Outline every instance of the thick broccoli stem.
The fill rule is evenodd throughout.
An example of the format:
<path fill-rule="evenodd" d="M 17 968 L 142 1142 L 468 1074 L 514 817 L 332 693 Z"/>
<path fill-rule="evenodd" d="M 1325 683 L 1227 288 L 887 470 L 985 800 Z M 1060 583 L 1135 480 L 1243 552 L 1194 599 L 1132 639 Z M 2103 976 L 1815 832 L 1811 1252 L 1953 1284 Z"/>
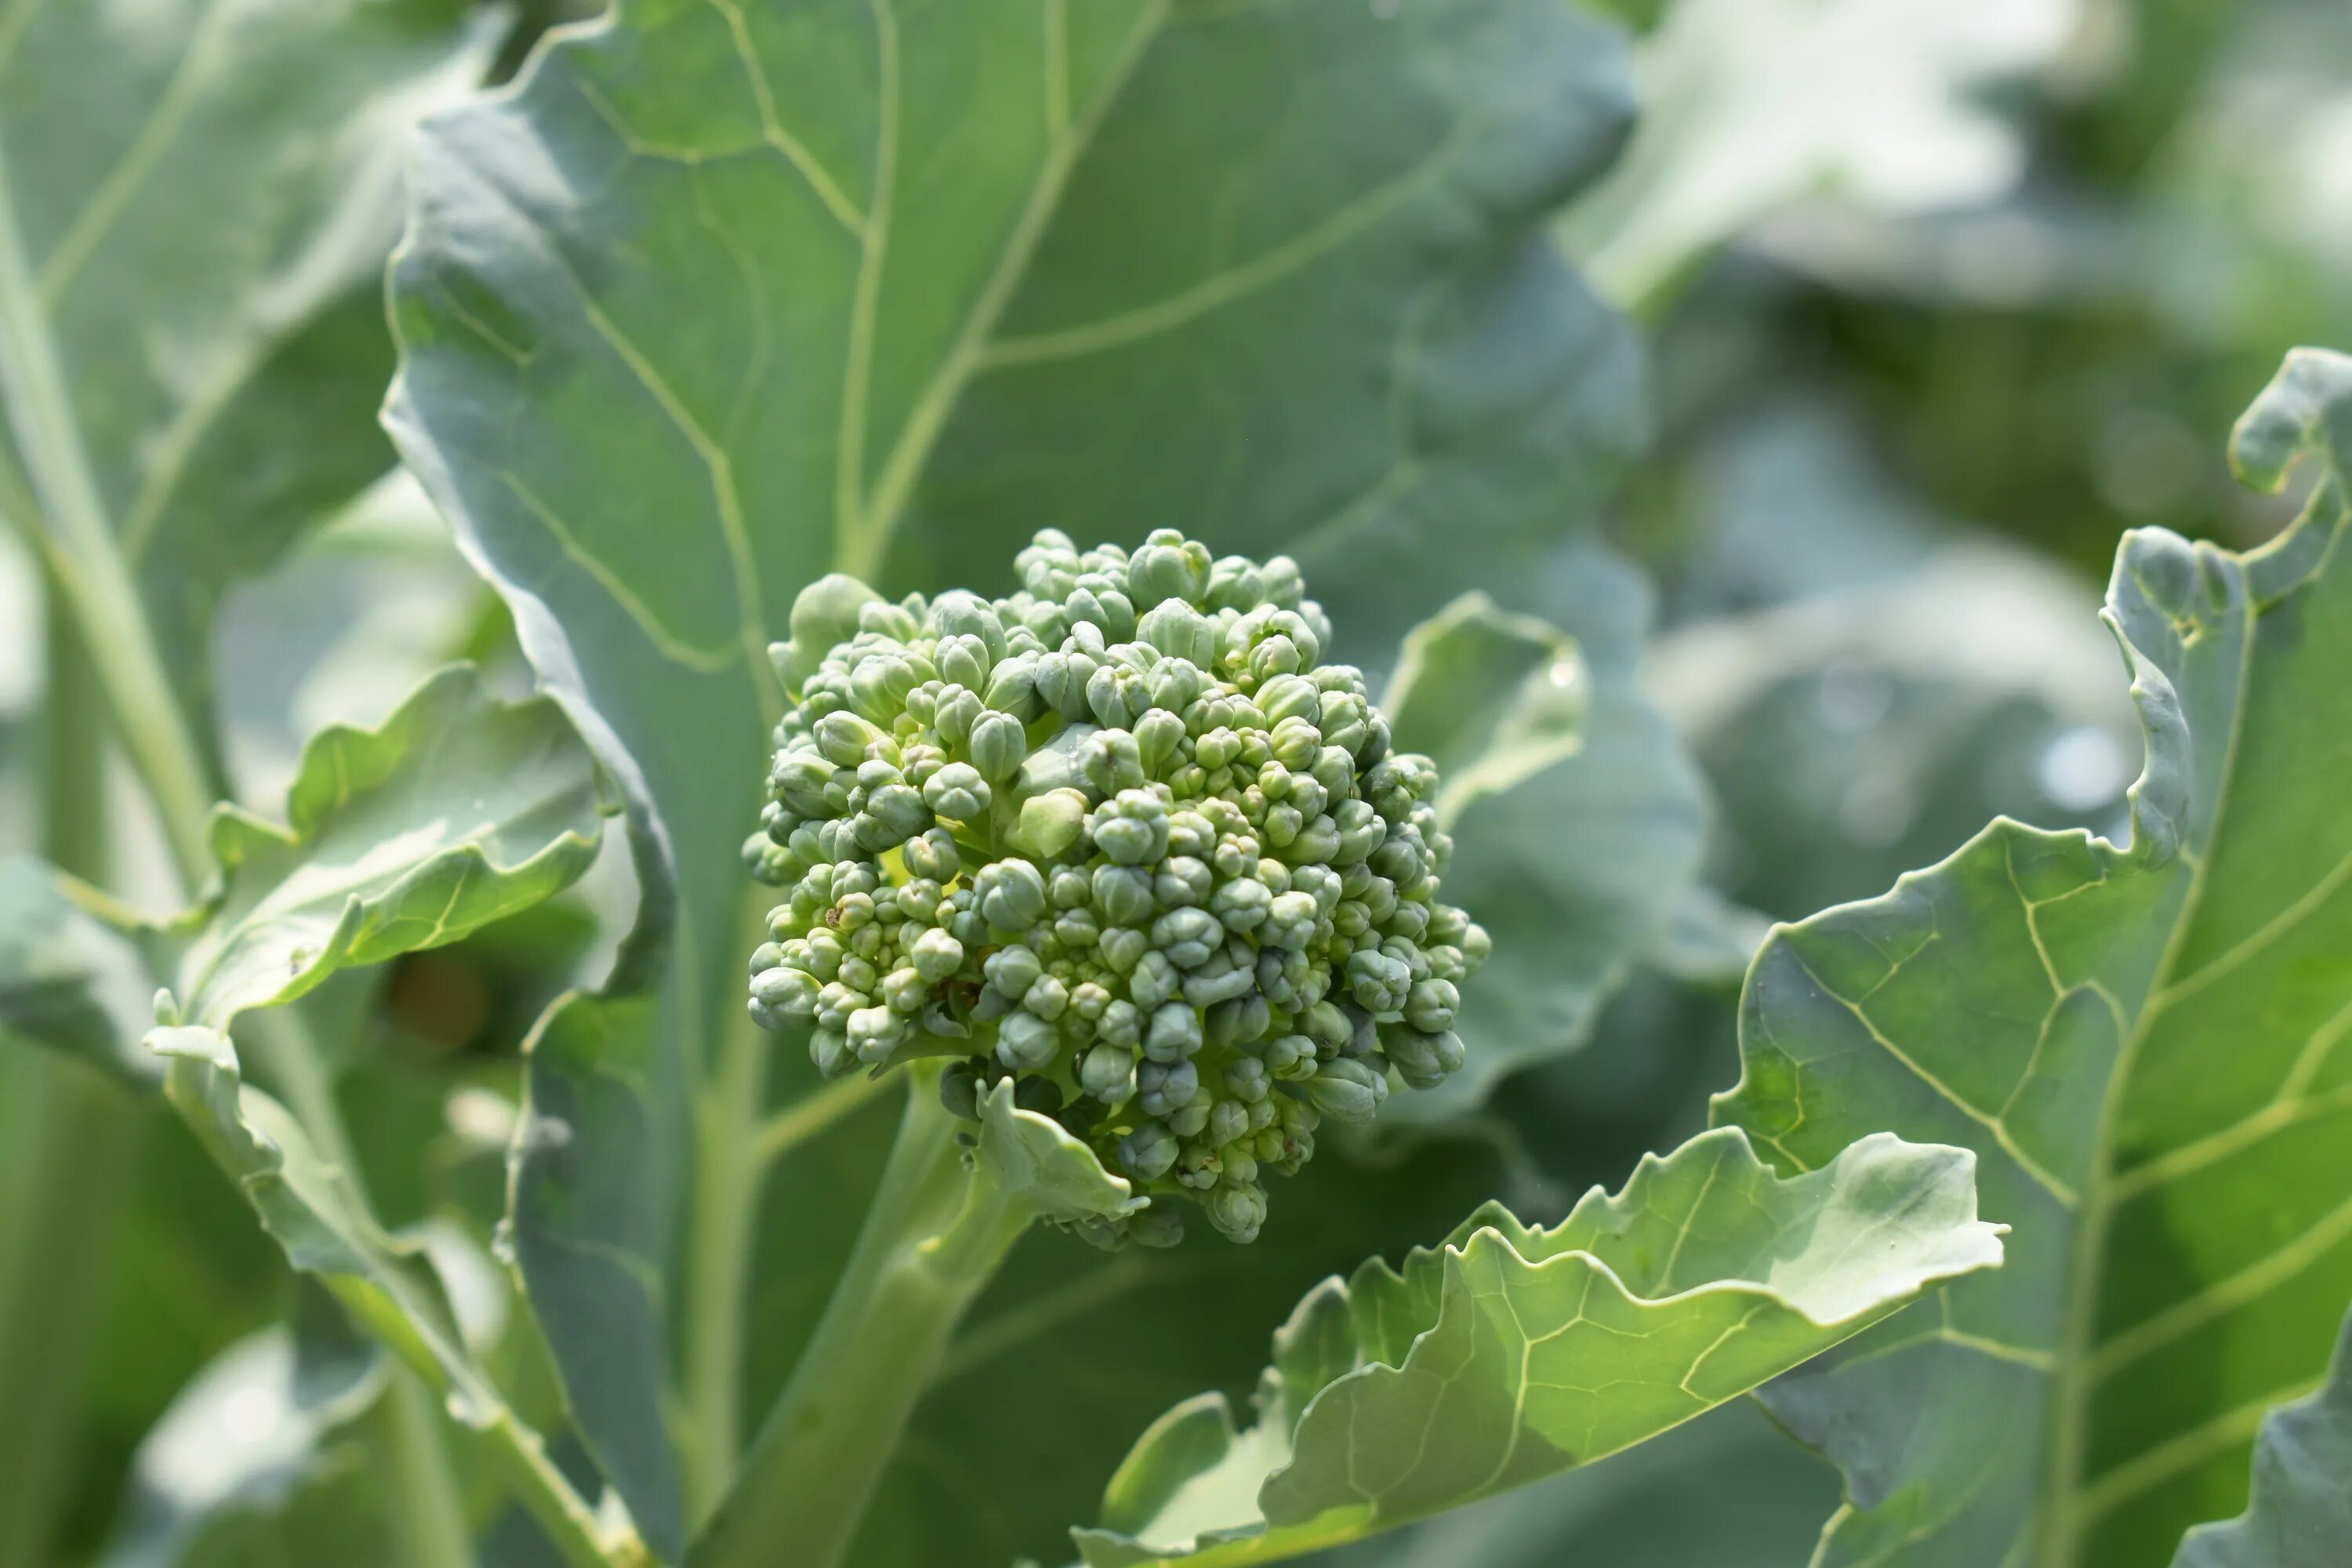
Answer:
<path fill-rule="evenodd" d="M 834 1568 L 848 1552 L 870 1498 L 956 1327 L 1037 1213 L 1033 1205 L 1002 1190 L 982 1168 L 969 1169 L 961 1135 L 970 1126 L 944 1110 L 938 1090 L 940 1064 L 920 1060 L 902 1069 L 909 1079 L 908 1104 L 866 1224 L 821 1321 L 756 1438 L 728 1500 L 689 1554 L 690 1568 L 766 1568 L 782 1562 L 799 1568 Z"/>

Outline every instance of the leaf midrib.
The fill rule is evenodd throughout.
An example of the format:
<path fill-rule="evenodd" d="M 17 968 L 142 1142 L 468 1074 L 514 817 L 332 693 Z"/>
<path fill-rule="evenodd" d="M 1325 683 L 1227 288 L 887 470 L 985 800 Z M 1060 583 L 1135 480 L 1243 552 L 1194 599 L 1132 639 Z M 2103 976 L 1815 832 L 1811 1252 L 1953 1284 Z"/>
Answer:
<path fill-rule="evenodd" d="M 1138 16 L 1085 112 L 1053 138 L 997 264 L 967 311 L 951 345 L 919 395 L 870 494 L 862 498 L 864 426 L 867 412 L 871 321 L 861 342 L 853 319 L 851 366 L 856 379 L 845 377 L 836 500 L 835 569 L 869 581 L 878 578 L 917 481 L 965 387 L 982 366 L 987 343 L 1024 275 L 1076 165 L 1170 16 L 1171 0 L 1155 0 Z M 857 296 L 868 316 L 876 307 L 883 244 L 870 237 Z M 887 184 L 878 184 L 869 233 L 887 234 L 890 193 Z M 895 93 L 877 140 L 877 152 L 896 141 Z M 848 463 L 854 423 L 856 465 Z M 888 0 L 874 0 L 883 16 L 888 16 Z M 869 290 L 866 276 L 870 268 L 876 280 Z"/>

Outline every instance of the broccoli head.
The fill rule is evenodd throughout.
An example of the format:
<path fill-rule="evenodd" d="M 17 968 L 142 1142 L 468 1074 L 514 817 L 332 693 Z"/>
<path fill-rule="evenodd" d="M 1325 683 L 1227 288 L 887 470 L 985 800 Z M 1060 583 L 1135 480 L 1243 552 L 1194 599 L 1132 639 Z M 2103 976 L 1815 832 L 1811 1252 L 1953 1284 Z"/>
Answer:
<path fill-rule="evenodd" d="M 805 1028 L 814 1062 L 827 1076 L 882 1068 L 920 1056 L 950 1056 L 940 1093 L 968 1116 L 982 1088 L 1012 1079 L 1018 1105 L 1058 1121 L 1142 1194 L 1194 1195 L 1221 1232 L 1246 1242 L 1264 1223 L 1266 1172 L 1293 1173 L 1311 1156 L 1319 1121 L 1369 1121 L 1397 1080 L 1427 1089 L 1461 1066 L 1457 988 L 1487 952 L 1486 933 L 1436 896 L 1452 846 L 1433 808 L 1438 773 L 1427 757 L 1397 752 L 1359 668 L 1323 661 L 1332 631 L 1290 559 L 1219 558 L 1175 531 L 1158 531 L 1132 553 L 1108 543 L 1086 551 L 1050 529 L 1015 557 L 1021 591 L 993 602 L 962 591 L 892 603 L 846 576 L 814 583 L 793 606 L 791 640 L 771 649 L 793 705 L 778 727 L 761 830 L 745 847 L 754 876 L 787 890 L 751 963 L 751 1012 L 763 1026 Z M 1160 1203 L 1108 1230 L 1166 1242 L 1181 1229 Z"/>

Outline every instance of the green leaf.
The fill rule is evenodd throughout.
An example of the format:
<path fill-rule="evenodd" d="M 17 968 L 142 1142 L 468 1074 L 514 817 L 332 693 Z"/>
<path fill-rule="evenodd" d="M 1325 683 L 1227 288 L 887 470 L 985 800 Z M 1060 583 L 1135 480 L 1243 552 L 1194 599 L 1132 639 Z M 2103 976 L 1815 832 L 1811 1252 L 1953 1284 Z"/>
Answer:
<path fill-rule="evenodd" d="M 664 1179 L 681 1130 L 665 1121 L 655 1082 L 662 1002 L 652 994 L 615 996 L 571 994 L 551 1005 L 526 1042 L 526 1095 L 510 1156 L 509 1226 L 516 1263 L 563 1380 L 577 1434 L 629 1506 L 645 1538 L 673 1560 L 682 1550 L 686 1523 L 680 1480 L 661 1412 L 668 1362 L 663 1316 L 670 1193 Z"/>
<path fill-rule="evenodd" d="M 487 1420 L 498 1406 L 476 1370 L 447 1299 L 421 1244 L 395 1240 L 375 1222 L 348 1170 L 323 1158 L 307 1132 L 276 1100 L 243 1083 L 240 1064 L 227 1037 L 207 1027 L 178 1026 L 155 1029 L 150 1045 L 167 1063 L 166 1091 L 216 1164 L 236 1183 L 296 1270 L 318 1276 L 356 1317 L 412 1366 L 437 1368 L 441 1387 L 462 1419 Z"/>
<path fill-rule="evenodd" d="M 1028 0 L 1013 14 L 852 6 L 633 7 L 544 51 L 516 91 L 430 124 L 392 296 L 404 359 L 387 419 L 404 455 L 513 604 L 525 647 L 554 689 L 591 719 L 661 837 L 697 930 L 688 961 L 705 993 L 734 1005 L 735 848 L 754 816 L 772 679 L 764 653 L 797 589 L 832 565 L 928 586 L 1002 584 L 1015 548 L 1047 518 L 1132 539 L 1162 521 L 1262 552 L 1294 545 L 1322 595 L 1372 558 L 1369 538 L 1441 518 L 1460 547 L 1482 526 L 1517 544 L 1566 525 L 1560 495 L 1590 488 L 1591 455 L 1631 440 L 1628 342 L 1549 250 L 1537 222 L 1612 153 L 1628 113 L 1621 49 L 1611 31 L 1537 0 L 1444 0 L 1395 25 L 1342 0 L 1241 7 L 1157 0 Z M 1368 602 L 1411 610 L 1386 577 Z"/>
<path fill-rule="evenodd" d="M 1382 703 L 1401 748 L 1425 753 L 1439 764 L 1444 783 L 1437 805 L 1443 825 L 1451 829 L 1468 804 L 1483 795 L 1508 792 L 1580 750 L 1590 682 L 1572 639 L 1537 617 L 1506 614 L 1483 592 L 1463 596 L 1408 634 Z"/>
<path fill-rule="evenodd" d="M 224 880 L 178 969 L 181 1020 L 221 1032 L 238 1011 L 292 1001 L 334 973 L 446 943 L 551 895 L 576 879 L 601 848 L 602 818 L 611 807 L 601 771 L 560 708 L 545 697 L 509 705 L 488 695 L 470 667 L 454 666 L 425 679 L 379 728 L 331 727 L 311 738 L 288 796 L 288 824 L 284 828 L 234 807 L 220 807 L 213 820 L 213 849 Z"/>
<path fill-rule="evenodd" d="M 1745 1392 L 1902 1308 L 1930 1287 L 2000 1262 L 1999 1228 L 1976 1220 L 1972 1158 L 1963 1151 L 1864 1138 L 1822 1172 L 1777 1178 L 1738 1131 L 1715 1131 L 1664 1158 L 1646 1157 L 1619 1195 L 1594 1190 L 1558 1228 L 1529 1229 L 1493 1205 L 1475 1215 L 1437 1251 L 1415 1250 L 1399 1273 L 1378 1259 L 1311 1292 L 1276 1338 L 1274 1363 L 1260 1383 L 1258 1423 L 1238 1434 L 1222 1394 L 1180 1405 L 1145 1435 L 1107 1489 L 1100 1528 L 1076 1533 L 1091 1568 L 1178 1561 L 1223 1564 L 1275 1562 L 1486 1497 L 1628 1447 Z"/>
<path fill-rule="evenodd" d="M 296 1322 L 273 1325 L 235 1342 L 189 1382 L 142 1442 L 131 1463 L 122 1519 L 100 1562 L 100 1568 L 177 1568 L 206 1531 L 236 1514 L 274 1512 L 333 1466 L 326 1451 L 336 1436 L 374 1404 L 384 1388 L 386 1368 L 377 1347 L 355 1331 L 342 1310 L 313 1289 L 302 1291 Z"/>
<path fill-rule="evenodd" d="M 310 734 L 330 723 L 375 723 L 457 650 L 488 664 L 502 629 L 503 609 L 464 558 L 445 522 L 404 470 L 395 470 L 289 550 L 267 572 L 237 585 L 226 601 L 213 640 L 218 721 L 231 798 L 254 805 L 282 799 Z"/>
<path fill-rule="evenodd" d="M 1126 1215 L 1148 1205 L 1149 1200 L 1136 1198 L 1128 1181 L 1107 1173 L 1092 1151 L 1048 1117 L 1014 1108 L 1013 1085 L 1009 1079 L 980 1096 L 977 1156 L 994 1187 L 1049 1219 L 1066 1221 Z"/>
<path fill-rule="evenodd" d="M 1579 541 L 1553 566 L 1560 586 L 1545 594 L 1574 621 L 1575 639 L 1535 618 L 1505 614 L 1482 596 L 1463 600 L 1409 636 L 1385 701 L 1399 747 L 1430 752 L 1445 771 L 1446 791 L 1438 806 L 1456 842 L 1443 892 L 1490 931 L 1495 952 L 1465 991 L 1457 1026 L 1469 1051 L 1465 1068 L 1434 1090 L 1391 1098 L 1385 1114 L 1424 1120 L 1457 1114 L 1478 1104 L 1508 1072 L 1565 1051 L 1586 1038 L 1601 1005 L 1643 955 L 1664 938 L 1697 873 L 1706 811 L 1699 782 L 1673 733 L 1634 684 L 1651 596 L 1638 574 L 1601 546 Z"/>
<path fill-rule="evenodd" d="M 1066 1522 L 1093 1516 L 1104 1482 L 1138 1432 L 1177 1400 L 1245 1379 L 1265 1361 L 1266 1331 L 1325 1276 L 1445 1234 L 1480 1202 L 1505 1191 L 1532 1212 L 1495 1141 L 1438 1127 L 1368 1165 L 1328 1144 L 1276 1194 L 1259 1240 L 1236 1247 L 1188 1212 L 1186 1239 L 1170 1250 L 1132 1245 L 1111 1257 L 1043 1226 L 1021 1243 L 954 1342 L 867 1516 L 851 1562 L 862 1568 L 909 1568 L 943 1563 L 1008 1563 L 1024 1553 L 1053 1565 L 1070 1558 Z M 754 1380 L 783 1372 L 830 1285 L 831 1229 L 852 1229 L 858 1215 L 782 1202 L 765 1219 Z M 887 1100 L 834 1136 L 797 1151 L 775 1175 L 777 1192 L 866 1191 L 878 1152 L 867 1130 L 887 1131 Z"/>
<path fill-rule="evenodd" d="M 1739 1400 L 1608 1459 L 1318 1558 L 1318 1568 L 1559 1568 L 1564 1561 L 1617 1568 L 1790 1568 L 1805 1561 L 1837 1500 L 1835 1471 L 1790 1445 L 1751 1400 Z"/>
<path fill-rule="evenodd" d="M 1998 821 L 1938 867 L 1905 877 L 1891 893 L 1780 931 L 1760 952 L 1742 1001 L 1743 1082 L 1717 1107 L 1787 1170 L 1811 1167 L 1865 1129 L 1969 1145 L 1979 1153 L 1987 1210 L 2018 1227 L 2011 1268 L 1950 1291 L 1941 1321 L 1906 1321 L 1766 1393 L 1779 1418 L 1846 1466 L 1850 1496 L 1816 1559 L 1822 1566 L 2032 1560 L 2041 1568 L 2163 1564 L 2187 1526 L 2242 1507 L 2254 1426 L 2266 1407 L 2316 1385 L 2352 1279 L 2352 1053 L 2340 1048 L 2352 1011 L 2352 822 L 2341 809 L 2343 773 L 2352 763 L 2352 563 L 2342 478 L 2352 425 L 2352 359 L 2299 350 L 2241 424 L 2235 450 L 2249 475 L 2275 485 L 2293 453 L 2317 458 L 2321 483 L 2301 521 L 2270 545 L 2244 556 L 2150 531 L 2123 542 L 2105 614 L 2122 644 L 2148 743 L 2127 845 Z"/>
<path fill-rule="evenodd" d="M 2227 1523 L 2202 1525 L 2189 1533 L 2173 1568 L 2326 1568 L 2341 1560 L 2346 1542 L 2352 1542 L 2352 1317 L 2347 1317 L 2326 1385 L 2308 1398 L 2273 1411 L 2263 1419 L 2256 1443 L 2247 1513 Z"/>
<path fill-rule="evenodd" d="M 7 425 L 0 430 L 0 470 L 21 466 L 51 514 L 57 530 L 107 529 L 130 563 L 165 667 L 192 714 L 206 710 L 209 620 L 227 583 L 265 565 L 300 531 L 384 470 L 391 456 L 369 418 L 390 367 L 377 290 L 396 221 L 403 136 L 412 119 L 478 81 L 493 52 L 499 24 L 456 0 L 163 0 L 130 13 L 91 5 L 24 5 L 0 26 L 0 246 L 17 264 L 0 268 Z"/>
<path fill-rule="evenodd" d="M 103 898 L 29 856 L 0 859 L 0 1041 L 42 1045 L 84 1059 L 131 1082 L 152 1086 L 159 1073 L 156 1063 L 139 1044 L 153 1022 L 154 970 L 148 954 Z"/>
<path fill-rule="evenodd" d="M 625 983 L 662 989 L 659 1070 L 627 1058 L 617 1072 L 675 1100 L 742 1007 L 743 960 L 760 939 L 737 851 L 756 821 L 777 694 L 767 651 L 800 587 L 836 567 L 895 586 L 1003 588 L 1014 552 L 1044 522 L 1133 542 L 1161 522 L 1255 553 L 1289 547 L 1348 637 L 1374 654 L 1499 556 L 1534 559 L 1567 528 L 1642 425 L 1633 338 L 1560 262 L 1541 225 L 1615 150 L 1630 105 L 1616 34 L 1549 0 L 1433 0 L 1390 18 L 1354 0 L 1233 6 L 1197 0 L 1022 0 L 1009 8 L 751 3 L 705 7 L 624 3 L 607 21 L 559 35 L 515 86 L 427 128 L 391 294 L 403 364 L 387 418 L 401 452 L 513 609 L 522 647 L 628 791 L 648 897 L 647 935 L 672 939 L 659 976 L 633 951 Z M 572 1305 L 580 1321 L 635 1322 L 648 1298 L 630 1266 Z M 582 1142 L 577 1170 L 650 1172 L 677 1144 Z M 615 1375 L 604 1348 L 554 1338 L 572 1388 Z M 677 1104 L 580 1124 L 583 1142 L 674 1122 Z M 1442 527 L 1453 578 L 1403 563 Z M 804 1093 L 813 1073 L 782 1052 L 781 1093 Z M 682 1186 L 672 1169 L 646 1178 L 664 1198 Z M 644 1439 L 593 1436 L 600 1454 Z"/>

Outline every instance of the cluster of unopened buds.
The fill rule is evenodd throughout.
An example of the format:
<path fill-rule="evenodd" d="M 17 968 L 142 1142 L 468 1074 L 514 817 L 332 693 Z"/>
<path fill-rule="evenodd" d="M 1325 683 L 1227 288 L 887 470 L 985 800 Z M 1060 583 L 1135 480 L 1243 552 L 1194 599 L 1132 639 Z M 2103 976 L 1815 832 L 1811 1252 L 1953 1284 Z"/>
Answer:
<path fill-rule="evenodd" d="M 816 1067 L 833 1076 L 949 1054 L 941 1094 L 969 1116 L 982 1088 L 1012 1078 L 1018 1106 L 1055 1118 L 1144 1194 L 1192 1194 L 1227 1237 L 1253 1239 L 1265 1217 L 1265 1173 L 1293 1173 L 1311 1156 L 1319 1121 L 1368 1121 L 1398 1080 L 1427 1089 L 1462 1065 L 1457 987 L 1487 953 L 1486 932 L 1435 896 L 1452 846 L 1433 808 L 1438 776 L 1428 758 L 1391 752 L 1388 725 L 1355 667 L 1322 663 L 1331 629 L 1288 559 L 1220 558 L 1173 531 L 1158 531 L 1131 554 L 1111 544 L 1086 551 L 1050 529 L 1016 557 L 1021 591 L 993 602 L 961 591 L 891 603 L 847 577 L 814 584 L 794 610 L 794 640 L 773 650 L 793 705 L 778 727 L 762 828 L 745 847 L 754 875 L 787 890 L 752 961 L 751 1012 L 763 1026 L 803 1029 Z M 1171 1205 L 1159 1202 L 1096 1236 L 1170 1243 L 1181 1233 Z"/>

